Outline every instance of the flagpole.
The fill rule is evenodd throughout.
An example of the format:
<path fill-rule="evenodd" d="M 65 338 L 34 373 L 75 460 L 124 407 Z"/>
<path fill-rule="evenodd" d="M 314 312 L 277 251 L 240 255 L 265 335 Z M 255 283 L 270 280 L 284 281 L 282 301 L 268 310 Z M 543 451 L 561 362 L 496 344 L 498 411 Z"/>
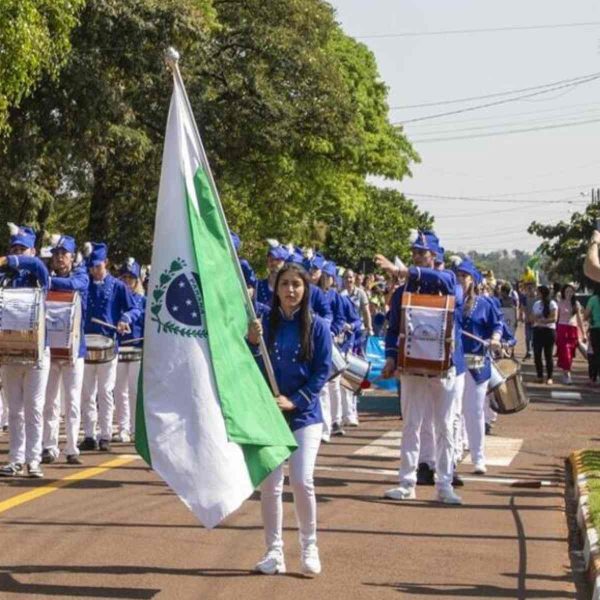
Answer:
<path fill-rule="evenodd" d="M 234 264 L 245 302 L 245 306 L 248 318 L 254 321 L 257 318 L 253 303 L 248 290 L 238 256 L 231 239 L 230 231 L 217 188 L 195 119 L 189 98 L 178 66 L 179 54 L 174 48 L 170 47 L 165 54 L 165 61 L 181 89 L 202 154 L 207 167 L 209 182 L 216 199 L 217 209 L 221 220 L 226 230 L 226 242 L 229 252 Z M 281 395 L 267 349 L 264 337 L 259 335 L 259 346 L 268 379 L 274 396 Z"/>

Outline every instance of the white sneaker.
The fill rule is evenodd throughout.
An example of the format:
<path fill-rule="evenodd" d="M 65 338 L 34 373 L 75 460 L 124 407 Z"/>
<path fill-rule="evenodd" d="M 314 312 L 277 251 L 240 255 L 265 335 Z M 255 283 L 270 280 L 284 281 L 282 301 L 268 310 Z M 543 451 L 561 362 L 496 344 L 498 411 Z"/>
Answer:
<path fill-rule="evenodd" d="M 330 436 L 328 435 L 322 435 L 321 440 L 324 443 L 330 443 Z"/>
<path fill-rule="evenodd" d="M 475 463 L 474 468 L 474 474 L 479 475 L 483 475 L 487 473 L 487 469 L 484 463 L 480 462 L 481 463 Z"/>
<path fill-rule="evenodd" d="M 123 443 L 127 443 L 131 442 L 131 437 L 129 433 L 125 431 L 123 431 L 118 435 L 117 440 L 119 442 Z"/>
<path fill-rule="evenodd" d="M 404 485 L 400 485 L 400 486 L 390 489 L 384 492 L 384 497 L 389 499 L 398 500 L 411 500 L 416 498 L 416 493 L 414 487 L 409 487 Z"/>
<path fill-rule="evenodd" d="M 359 425 L 359 421 L 357 417 L 352 417 L 354 418 L 348 418 L 344 419 L 344 425 L 351 427 L 358 427 Z"/>
<path fill-rule="evenodd" d="M 437 497 L 438 501 L 444 504 L 455 505 L 462 505 L 462 498 L 455 493 L 452 488 L 443 489 L 437 490 Z"/>
<path fill-rule="evenodd" d="M 318 549 L 315 544 L 311 544 L 302 550 L 301 558 L 302 566 L 302 573 L 310 575 L 317 575 L 321 573 L 321 564 Z"/>
<path fill-rule="evenodd" d="M 27 466 L 27 473 L 30 478 L 43 478 L 43 472 L 38 461 L 31 461 Z"/>
<path fill-rule="evenodd" d="M 260 561 L 255 566 L 255 571 L 268 575 L 281 574 L 286 573 L 286 567 L 283 552 L 278 549 L 268 551 Z"/>
<path fill-rule="evenodd" d="M 571 385 L 572 383 L 571 373 L 569 372 L 568 372 L 563 375 L 563 384 L 567 385 Z"/>

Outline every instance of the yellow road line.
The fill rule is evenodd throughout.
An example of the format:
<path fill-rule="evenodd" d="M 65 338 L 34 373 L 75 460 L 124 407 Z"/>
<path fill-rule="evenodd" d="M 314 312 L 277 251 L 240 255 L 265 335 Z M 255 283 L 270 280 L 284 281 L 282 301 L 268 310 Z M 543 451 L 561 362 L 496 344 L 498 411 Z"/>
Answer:
<path fill-rule="evenodd" d="M 61 488 L 74 484 L 79 481 L 91 478 L 101 474 L 111 469 L 119 467 L 139 459 L 138 455 L 123 455 L 101 464 L 96 467 L 91 467 L 69 475 L 59 480 L 50 482 L 46 484 L 0 502 L 0 514 L 23 504 L 39 498 L 51 493 Z"/>

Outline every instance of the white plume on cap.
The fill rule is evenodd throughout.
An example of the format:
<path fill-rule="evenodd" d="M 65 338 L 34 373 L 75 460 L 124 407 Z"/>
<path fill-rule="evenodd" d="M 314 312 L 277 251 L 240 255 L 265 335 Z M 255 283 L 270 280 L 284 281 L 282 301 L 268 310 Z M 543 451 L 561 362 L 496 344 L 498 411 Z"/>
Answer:
<path fill-rule="evenodd" d="M 11 236 L 17 235 L 19 232 L 19 228 L 15 223 L 9 222 L 8 221 L 7 225 L 9 229 L 9 232 Z"/>
<path fill-rule="evenodd" d="M 135 262 L 135 259 L 132 257 L 128 257 L 126 260 L 126 264 L 128 267 L 132 267 Z"/>
<path fill-rule="evenodd" d="M 460 265 L 463 261 L 463 258 L 458 255 L 451 255 L 449 258 L 450 263 L 454 266 L 456 267 Z"/>
<path fill-rule="evenodd" d="M 313 258 L 314 254 L 314 250 L 311 248 L 303 248 L 303 253 L 305 258 L 309 259 L 309 260 Z"/>
<path fill-rule="evenodd" d="M 83 259 L 82 253 L 78 251 L 76 254 L 74 262 L 75 265 L 79 265 L 82 263 Z"/>
<path fill-rule="evenodd" d="M 280 243 L 278 240 L 271 238 L 267 238 L 266 240 L 270 248 L 276 248 L 282 245 Z"/>
<path fill-rule="evenodd" d="M 55 233 L 50 235 L 49 242 L 50 240 L 50 246 L 54 248 L 55 247 L 57 246 L 62 236 L 62 235 L 58 233 Z"/>
<path fill-rule="evenodd" d="M 93 248 L 92 243 L 88 241 L 86 242 L 85 242 L 83 246 L 82 251 L 83 256 L 87 258 L 91 255 Z"/>
<path fill-rule="evenodd" d="M 294 253 L 295 247 L 293 243 L 291 242 L 289 242 L 286 246 L 286 247 L 290 254 Z"/>
<path fill-rule="evenodd" d="M 419 238 L 419 231 L 416 229 L 410 229 L 409 231 L 409 235 L 408 240 L 411 245 L 415 243 Z"/>

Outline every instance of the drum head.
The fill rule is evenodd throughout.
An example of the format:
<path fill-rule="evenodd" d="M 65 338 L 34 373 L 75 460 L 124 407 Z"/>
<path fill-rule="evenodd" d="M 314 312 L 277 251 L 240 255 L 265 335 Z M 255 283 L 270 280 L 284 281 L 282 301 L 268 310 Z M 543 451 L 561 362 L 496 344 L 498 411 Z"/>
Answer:
<path fill-rule="evenodd" d="M 85 336 L 86 346 L 91 349 L 108 349 L 114 347 L 114 340 L 105 336 L 97 334 L 86 334 Z"/>
<path fill-rule="evenodd" d="M 520 370 L 520 363 L 514 359 L 510 358 L 503 358 L 494 362 L 496 367 L 503 376 L 507 379 L 517 375 Z"/>

